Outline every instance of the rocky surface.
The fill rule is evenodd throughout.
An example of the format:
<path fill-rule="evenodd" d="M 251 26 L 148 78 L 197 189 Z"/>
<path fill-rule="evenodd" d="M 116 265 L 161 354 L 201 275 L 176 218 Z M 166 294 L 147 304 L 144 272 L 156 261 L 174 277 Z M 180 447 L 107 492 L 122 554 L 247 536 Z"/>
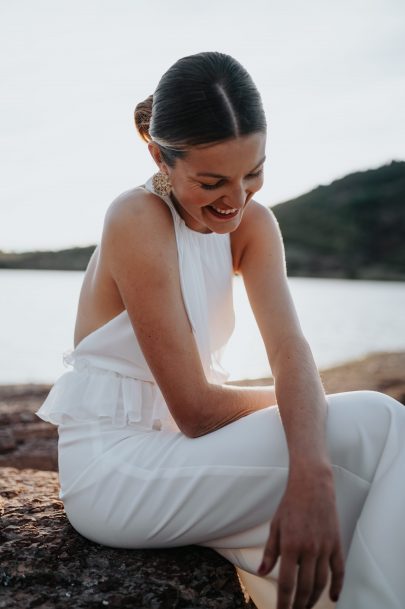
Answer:
<path fill-rule="evenodd" d="M 0 467 L 10 466 L 20 468 L 30 468 L 57 471 L 57 428 L 43 421 L 36 416 L 35 412 L 40 406 L 50 389 L 49 385 L 28 385 L 6 385 L 0 386 Z"/>
<path fill-rule="evenodd" d="M 367 357 L 340 365 L 321 372 L 320 374 L 326 393 L 333 393 L 337 392 L 370 389 L 386 393 L 405 405 L 405 352 L 399 352 L 397 353 L 376 353 Z"/>
<path fill-rule="evenodd" d="M 245 599 L 234 567 L 215 552 L 207 548 L 193 546 L 164 550 L 125 550 L 109 548 L 86 540 L 71 527 L 63 511 L 63 504 L 58 498 L 58 482 L 56 473 L 26 469 L 2 468 L 0 482 L 0 609 L 94 609 L 98 608 L 141 609 L 254 609 L 254 605 Z"/>

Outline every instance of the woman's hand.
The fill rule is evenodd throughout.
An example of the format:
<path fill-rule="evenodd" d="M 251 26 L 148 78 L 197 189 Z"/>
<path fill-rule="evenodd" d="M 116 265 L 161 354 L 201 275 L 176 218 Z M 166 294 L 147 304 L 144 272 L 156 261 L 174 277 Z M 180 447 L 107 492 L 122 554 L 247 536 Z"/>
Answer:
<path fill-rule="evenodd" d="M 314 606 L 326 585 L 330 568 L 331 574 L 330 597 L 332 601 L 337 601 L 342 587 L 344 574 L 344 563 L 339 531 L 332 472 L 315 473 L 307 466 L 306 470 L 291 472 L 285 493 L 272 521 L 269 538 L 265 548 L 263 560 L 258 572 L 262 576 L 268 574 L 274 567 L 280 556 L 280 568 L 278 582 L 278 600 L 277 609 L 305 609 Z"/>

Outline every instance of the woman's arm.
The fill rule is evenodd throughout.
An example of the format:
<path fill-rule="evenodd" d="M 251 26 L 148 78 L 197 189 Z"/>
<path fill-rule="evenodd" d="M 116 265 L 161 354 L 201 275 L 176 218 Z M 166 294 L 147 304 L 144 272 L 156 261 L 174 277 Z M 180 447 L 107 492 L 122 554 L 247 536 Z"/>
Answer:
<path fill-rule="evenodd" d="M 100 249 L 104 267 L 108 269 L 124 303 L 145 358 L 181 431 L 190 437 L 196 437 L 212 431 L 254 411 L 275 403 L 274 391 L 270 388 L 256 387 L 238 387 L 215 385 L 207 381 L 182 298 L 178 265 L 178 257 L 172 217 L 170 211 L 160 198 L 142 191 L 132 191 L 121 196 L 111 206 L 106 217 Z"/>
<path fill-rule="evenodd" d="M 293 469 L 302 459 L 303 454 L 307 463 L 310 458 L 320 462 L 326 458 L 326 453 L 323 436 L 326 402 L 323 387 L 309 346 L 303 334 L 290 293 L 287 278 L 283 243 L 278 224 L 272 212 L 259 204 L 253 202 L 247 211 L 242 234 L 238 235 L 240 255 L 237 270 L 242 275 L 252 309 L 265 345 L 275 382 L 275 393 L 285 429 L 290 452 L 290 465 Z"/>
<path fill-rule="evenodd" d="M 341 588 L 343 577 L 343 563 L 335 501 L 332 472 L 325 441 L 326 398 L 310 348 L 302 332 L 288 286 L 282 237 L 274 213 L 254 202 L 248 211 L 249 215 L 238 238 L 239 270 L 243 277 L 249 299 L 265 345 L 275 381 L 275 393 L 287 440 L 290 463 L 287 489 L 273 521 L 260 575 L 271 571 L 279 557 L 281 558 L 279 581 L 279 609 L 289 608 L 294 599 L 294 607 L 313 606 L 325 586 L 329 570 L 332 569 L 331 598 L 335 600 Z"/>

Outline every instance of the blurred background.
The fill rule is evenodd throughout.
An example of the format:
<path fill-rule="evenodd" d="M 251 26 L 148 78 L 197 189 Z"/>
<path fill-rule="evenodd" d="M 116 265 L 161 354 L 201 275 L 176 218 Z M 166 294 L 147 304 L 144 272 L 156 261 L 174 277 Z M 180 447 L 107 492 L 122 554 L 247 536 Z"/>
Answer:
<path fill-rule="evenodd" d="M 256 198 L 275 212 L 284 237 L 290 286 L 304 332 L 320 368 L 378 351 L 405 350 L 405 4 L 400 0 L 276 2 L 269 0 L 206 0 L 200 4 L 183 0 L 0 0 L 0 165 L 0 383 L 53 382 L 63 370 L 62 353 L 72 347 L 74 319 L 83 272 L 95 244 L 99 241 L 106 208 L 119 193 L 145 182 L 155 170 L 145 144 L 137 137 L 133 123 L 134 106 L 153 92 L 162 73 L 180 57 L 205 50 L 216 50 L 231 54 L 247 68 L 261 92 L 269 126 L 264 186 Z M 232 379 L 263 377 L 271 373 L 240 279 L 235 278 L 236 331 L 224 360 Z"/>

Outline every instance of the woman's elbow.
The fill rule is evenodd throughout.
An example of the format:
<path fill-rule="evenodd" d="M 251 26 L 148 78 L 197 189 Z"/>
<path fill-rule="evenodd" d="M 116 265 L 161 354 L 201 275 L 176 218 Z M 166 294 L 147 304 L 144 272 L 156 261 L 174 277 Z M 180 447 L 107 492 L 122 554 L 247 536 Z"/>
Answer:
<path fill-rule="evenodd" d="M 207 387 L 201 387 L 200 389 L 192 392 L 187 391 L 185 395 L 179 395 L 171 396 L 167 402 L 170 412 L 181 432 L 189 438 L 196 438 L 207 433 L 204 429 L 207 423 L 206 418 L 206 406 L 209 400 L 209 396 L 206 391 Z"/>
<path fill-rule="evenodd" d="M 189 438 L 196 438 L 203 434 L 201 423 L 198 416 L 198 406 L 194 400 L 192 404 L 185 403 L 183 400 L 181 409 L 178 406 L 179 402 L 174 405 L 169 405 L 169 409 L 180 431 Z"/>

